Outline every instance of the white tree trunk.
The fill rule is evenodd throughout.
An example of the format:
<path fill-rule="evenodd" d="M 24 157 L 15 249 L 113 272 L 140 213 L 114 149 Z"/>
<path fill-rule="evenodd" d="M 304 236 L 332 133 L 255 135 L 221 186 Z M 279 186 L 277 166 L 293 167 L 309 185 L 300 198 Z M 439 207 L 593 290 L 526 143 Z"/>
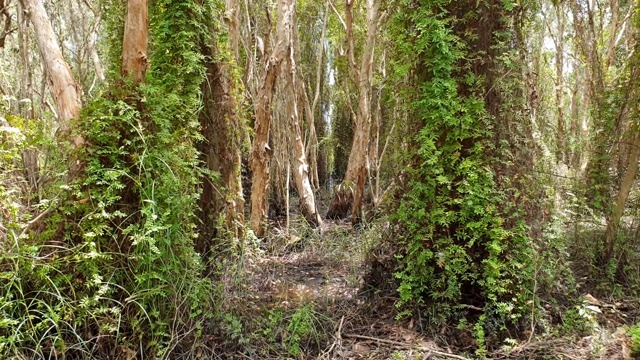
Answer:
<path fill-rule="evenodd" d="M 292 32 L 288 29 L 293 26 L 292 21 L 295 4 L 295 0 L 279 0 L 276 29 L 276 42 L 273 49 L 269 55 L 265 57 L 265 74 L 258 90 L 254 103 L 255 114 L 254 137 L 251 153 L 252 184 L 251 191 L 251 204 L 250 225 L 256 236 L 264 236 L 265 226 L 264 222 L 267 217 L 268 204 L 267 199 L 267 192 L 269 181 L 269 165 L 271 154 L 271 150 L 268 144 L 272 111 L 271 107 L 277 78 L 279 74 L 282 61 L 286 58 L 290 41 L 289 37 Z"/>
<path fill-rule="evenodd" d="M 81 107 L 81 92 L 79 84 L 76 83 L 69 66 L 63 57 L 62 53 L 44 6 L 39 0 L 22 0 L 24 10 L 33 26 L 39 48 L 50 84 L 56 106 L 57 113 L 63 135 L 69 133 L 69 121 L 78 117 Z"/>
<path fill-rule="evenodd" d="M 294 52 L 296 48 L 294 44 L 294 38 L 298 39 L 295 30 L 289 28 L 294 34 L 290 34 L 289 58 L 287 62 L 288 67 L 286 77 L 287 110 L 287 116 L 293 129 L 293 161 L 294 177 L 300 200 L 300 206 L 303 214 L 307 220 L 316 226 L 321 226 L 322 220 L 316 206 L 314 193 L 311 184 L 309 174 L 309 165 L 306 159 L 304 144 L 302 137 L 302 130 L 299 118 L 299 114 L 297 102 L 300 98 L 297 93 L 296 79 L 297 77 L 296 65 Z M 296 36 L 290 36 L 295 34 Z"/>
<path fill-rule="evenodd" d="M 381 21 L 380 8 L 381 0 L 366 0 L 367 14 L 366 37 L 362 52 L 362 56 L 359 66 L 356 62 L 354 52 L 353 15 L 353 0 L 346 0 L 346 19 L 345 26 L 347 38 L 347 51 L 349 65 L 358 89 L 358 106 L 355 116 L 355 128 L 353 141 L 345 176 L 345 181 L 353 187 L 353 196 L 344 196 L 351 191 L 345 187 L 346 192 L 336 195 L 331 205 L 328 216 L 333 217 L 343 217 L 347 215 L 343 211 L 349 207 L 343 202 L 348 201 L 352 202 L 352 214 L 354 223 L 359 222 L 361 218 L 365 181 L 368 174 L 368 154 L 372 119 L 371 114 L 371 92 L 373 60 L 378 28 Z"/>

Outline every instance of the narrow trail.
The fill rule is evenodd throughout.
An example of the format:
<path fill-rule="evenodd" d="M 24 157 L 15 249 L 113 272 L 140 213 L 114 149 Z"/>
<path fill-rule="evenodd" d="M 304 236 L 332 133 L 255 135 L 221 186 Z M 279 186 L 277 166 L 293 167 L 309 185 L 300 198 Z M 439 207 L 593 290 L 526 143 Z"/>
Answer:
<path fill-rule="evenodd" d="M 309 229 L 295 213 L 288 233 L 280 224 L 274 223 L 268 236 L 260 242 L 260 251 L 245 268 L 245 286 L 238 300 L 251 299 L 250 317 L 257 320 L 253 331 L 270 336 L 260 336 L 258 342 L 249 341 L 247 345 L 252 350 L 240 349 L 239 358 L 266 359 L 433 359 L 472 359 L 477 345 L 471 336 L 454 336 L 446 329 L 427 337 L 417 321 L 410 319 L 398 320 L 394 318 L 396 298 L 365 289 L 363 278 L 366 274 L 367 252 L 379 238 L 381 230 L 374 225 L 355 232 L 347 221 L 327 221 L 321 231 Z M 627 316 L 618 310 L 603 308 L 603 313 L 594 314 L 595 335 L 581 337 L 556 337 L 522 339 L 490 352 L 488 359 L 630 359 L 625 333 L 615 326 L 608 326 L 612 317 Z M 292 325 L 300 314 L 308 314 L 311 331 L 296 337 L 292 335 Z M 292 350 L 294 345 L 299 347 L 299 352 Z M 271 342 L 259 343 L 269 337 Z"/>
<path fill-rule="evenodd" d="M 272 318 L 277 314 L 295 314 L 304 309 L 313 309 L 317 334 L 310 335 L 311 340 L 304 342 L 301 353 L 295 356 L 274 353 L 251 357 L 256 358 L 351 359 L 466 359 L 460 356 L 449 353 L 421 335 L 410 321 L 395 321 L 392 310 L 394 299 L 377 298 L 371 301 L 373 294 L 364 290 L 363 277 L 366 272 L 366 253 L 379 234 L 377 229 L 370 228 L 356 233 L 346 221 L 326 221 L 321 230 L 310 231 L 307 227 L 294 225 L 288 235 L 274 223 L 271 232 L 263 242 L 263 252 L 248 269 L 249 297 L 256 300 L 256 317 Z M 284 344 L 288 341 L 287 324 L 283 324 L 281 331 L 275 340 Z M 296 215 L 292 220 L 295 225 L 299 219 Z M 277 333 L 279 330 L 267 329 Z"/>

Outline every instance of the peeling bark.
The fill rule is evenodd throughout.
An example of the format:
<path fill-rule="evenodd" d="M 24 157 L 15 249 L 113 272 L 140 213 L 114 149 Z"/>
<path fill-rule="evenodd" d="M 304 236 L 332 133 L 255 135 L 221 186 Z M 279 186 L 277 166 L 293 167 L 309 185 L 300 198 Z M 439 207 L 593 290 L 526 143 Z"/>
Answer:
<path fill-rule="evenodd" d="M 265 232 L 265 220 L 267 216 L 268 205 L 267 200 L 267 192 L 269 181 L 269 163 L 272 151 L 268 144 L 271 119 L 272 103 L 276 81 L 279 75 L 282 61 L 285 60 L 290 42 L 289 37 L 292 31 L 288 30 L 293 25 L 292 21 L 295 4 L 295 0 L 279 0 L 278 5 L 276 31 L 276 39 L 273 50 L 265 59 L 265 71 L 263 79 L 257 91 L 257 95 L 254 104 L 255 113 L 254 138 L 251 153 L 252 184 L 251 193 L 251 206 L 250 225 L 256 236 L 263 236 Z"/>
<path fill-rule="evenodd" d="M 368 154 L 372 119 L 371 112 L 371 99 L 372 73 L 375 45 L 379 26 L 385 15 L 380 14 L 381 0 L 366 0 L 367 14 L 367 27 L 366 37 L 359 66 L 357 65 L 354 54 L 353 15 L 353 0 L 346 0 L 345 5 L 346 9 L 345 24 L 347 39 L 347 50 L 348 60 L 353 77 L 358 89 L 358 105 L 355 118 L 355 128 L 353 141 L 346 173 L 344 192 L 337 191 L 331 204 L 327 217 L 336 218 L 345 218 L 350 206 L 352 210 L 353 224 L 361 222 L 364 190 L 365 181 L 369 170 L 369 163 Z M 353 197 L 350 196 L 351 191 L 346 191 L 351 186 L 353 190 Z"/>
<path fill-rule="evenodd" d="M 68 64 L 62 56 L 62 52 L 43 4 L 38 0 L 22 0 L 23 9 L 33 26 L 45 69 L 47 73 L 56 107 L 61 133 L 64 137 L 69 134 L 70 128 L 69 121 L 78 117 L 81 107 L 81 93 L 79 84 L 75 80 Z M 77 139 L 75 146 L 80 146 L 82 141 L 81 139 Z"/>
<path fill-rule="evenodd" d="M 294 135 L 293 139 L 293 161 L 294 177 L 300 200 L 300 206 L 303 214 L 308 221 L 316 226 L 321 226 L 322 220 L 316 206 L 314 193 L 310 183 L 309 170 L 309 166 L 306 159 L 304 145 L 302 138 L 302 131 L 300 122 L 297 102 L 299 98 L 296 91 L 296 64 L 295 60 L 293 38 L 297 39 L 297 35 L 290 36 L 291 42 L 289 48 L 290 55 L 287 63 L 286 85 L 288 98 L 287 111 Z"/>
<path fill-rule="evenodd" d="M 233 65 L 227 60 L 218 60 L 207 64 L 207 81 L 202 82 L 204 107 L 200 115 L 201 132 L 204 139 L 198 146 L 203 161 L 209 170 L 220 175 L 220 181 L 216 182 L 208 176 L 204 177 L 202 183 L 202 193 L 199 201 L 201 225 L 200 236 L 196 244 L 196 250 L 203 254 L 207 253 L 212 247 L 212 240 L 216 237 L 218 229 L 218 217 L 224 214 L 224 228 L 232 236 L 237 239 L 243 237 L 244 207 L 244 200 L 240 172 L 242 161 L 241 157 L 242 125 L 237 110 L 237 100 L 233 87 L 237 85 L 231 74 Z M 216 46 L 207 48 L 206 57 L 217 60 L 219 50 Z"/>
<path fill-rule="evenodd" d="M 144 82 L 147 66 L 147 52 L 149 31 L 148 28 L 148 13 L 147 0 L 128 0 L 124 30 L 122 57 L 122 67 L 121 69 L 123 77 L 132 79 L 134 86 Z"/>

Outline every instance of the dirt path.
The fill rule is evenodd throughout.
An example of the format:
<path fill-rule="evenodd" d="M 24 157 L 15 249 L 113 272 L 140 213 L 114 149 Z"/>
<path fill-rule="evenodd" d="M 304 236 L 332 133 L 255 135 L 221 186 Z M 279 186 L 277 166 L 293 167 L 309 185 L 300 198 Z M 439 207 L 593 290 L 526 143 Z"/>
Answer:
<path fill-rule="evenodd" d="M 395 298 L 370 292 L 363 292 L 363 277 L 366 272 L 366 253 L 379 235 L 379 229 L 368 228 L 360 232 L 353 231 L 348 224 L 341 222 L 327 223 L 321 233 L 295 223 L 290 232 L 275 229 L 261 244 L 262 250 L 247 269 L 245 296 L 255 300 L 252 318 L 256 320 L 248 329 L 257 336 L 248 339 L 238 353 L 240 358 L 263 359 L 437 359 L 474 359 L 475 339 L 458 336 L 452 337 L 451 333 L 444 330 L 432 339 L 426 337 L 412 319 L 397 321 L 394 317 Z M 628 341 L 622 328 L 606 327 L 609 314 L 596 314 L 593 323 L 595 328 L 592 333 L 583 337 L 562 338 L 550 336 L 538 340 L 533 338 L 506 343 L 504 348 L 495 350 L 488 358 L 501 359 L 630 359 Z"/>

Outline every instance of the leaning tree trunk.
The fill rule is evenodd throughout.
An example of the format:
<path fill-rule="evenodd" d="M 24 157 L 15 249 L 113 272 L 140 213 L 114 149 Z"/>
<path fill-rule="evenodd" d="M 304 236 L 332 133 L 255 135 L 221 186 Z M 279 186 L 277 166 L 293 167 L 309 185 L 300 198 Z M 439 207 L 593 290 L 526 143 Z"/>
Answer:
<path fill-rule="evenodd" d="M 296 76 L 297 78 L 294 50 L 293 37 L 290 35 L 291 42 L 289 48 L 290 55 L 287 62 L 288 70 L 286 78 L 287 114 L 288 123 L 292 127 L 293 135 L 292 139 L 293 145 L 293 170 L 294 178 L 299 196 L 300 207 L 303 214 L 306 219 L 315 226 L 321 226 L 322 220 L 316 206 L 315 198 L 311 184 L 309 174 L 309 166 L 306 159 L 304 145 L 297 103 L 299 98 L 296 91 Z M 291 27 L 289 30 L 295 32 Z"/>
<path fill-rule="evenodd" d="M 21 0 L 24 10 L 33 26 L 40 52 L 43 60 L 43 64 L 49 80 L 53 97 L 56 105 L 56 109 L 60 125 L 61 135 L 64 137 L 68 136 L 70 131 L 70 120 L 78 118 L 81 107 L 80 86 L 75 80 L 68 64 L 64 59 L 53 29 L 43 4 L 38 0 Z M 76 146 L 79 146 L 82 140 L 78 138 Z"/>
<path fill-rule="evenodd" d="M 632 134 L 633 143 L 629 145 L 630 150 L 627 159 L 623 177 L 622 177 L 618 194 L 607 218 L 607 226 L 604 241 L 604 250 L 602 256 L 602 264 L 608 263 L 614 256 L 616 242 L 621 219 L 638 172 L 638 163 L 640 156 L 640 136 L 635 123 L 631 122 L 629 128 L 628 132 Z M 629 118 L 633 118 L 637 115 L 638 109 L 636 102 L 640 85 L 637 79 L 640 74 L 640 57 L 635 53 L 629 63 L 630 81 L 626 87 L 630 112 Z M 625 112 L 626 104 L 624 104 L 621 111 Z M 639 50 L 637 45 L 635 50 Z"/>
<path fill-rule="evenodd" d="M 346 20 L 345 24 L 347 39 L 348 62 L 358 88 L 358 107 L 355 119 L 355 127 L 354 136 L 345 178 L 345 186 L 337 190 L 331 203 L 327 217 L 334 218 L 343 218 L 347 216 L 349 207 L 352 208 L 353 223 L 358 223 L 361 219 L 364 188 L 368 171 L 368 154 L 371 126 L 371 91 L 373 58 L 378 28 L 381 17 L 379 13 L 381 0 L 367 0 L 367 29 L 366 38 L 359 67 L 356 64 L 354 53 L 353 15 L 353 0 L 346 0 Z"/>
<path fill-rule="evenodd" d="M 267 217 L 268 204 L 267 199 L 267 192 L 269 181 L 269 165 L 271 150 L 268 144 L 271 119 L 271 106 L 275 89 L 276 81 L 280 71 L 280 65 L 287 55 L 287 51 L 290 42 L 288 38 L 291 32 L 287 29 L 292 26 L 292 16 L 295 5 L 295 0 L 279 0 L 276 29 L 276 40 L 274 48 L 265 59 L 265 72 L 263 80 L 258 89 L 254 104 L 255 114 L 254 137 L 251 153 L 252 185 L 251 192 L 251 206 L 250 225 L 256 236 L 263 236 L 265 231 L 264 222 Z"/>
<path fill-rule="evenodd" d="M 621 181 L 619 192 L 611 214 L 607 220 L 607 226 L 605 234 L 604 247 L 604 251 L 602 255 L 602 264 L 608 263 L 613 256 L 616 242 L 617 235 L 620 223 L 625 207 L 636 177 L 638 168 L 638 161 L 640 150 L 640 134 L 636 134 L 634 143 L 632 145 L 628 158 L 626 171 Z"/>

